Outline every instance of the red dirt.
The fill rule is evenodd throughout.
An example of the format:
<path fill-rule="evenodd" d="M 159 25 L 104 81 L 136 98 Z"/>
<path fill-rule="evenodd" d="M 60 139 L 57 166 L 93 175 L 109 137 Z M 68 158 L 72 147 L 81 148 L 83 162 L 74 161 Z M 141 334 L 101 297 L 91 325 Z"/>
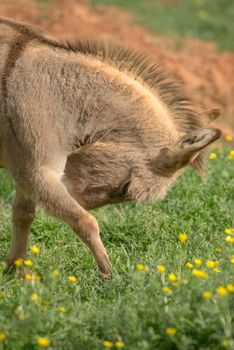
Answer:
<path fill-rule="evenodd" d="M 34 0 L 0 0 L 0 15 L 30 22 L 41 26 L 57 36 L 92 35 L 111 36 L 128 46 L 132 46 L 147 52 L 154 62 L 165 68 L 174 76 L 181 79 L 185 82 L 188 93 L 192 97 L 199 109 L 205 108 L 218 107 L 222 108 L 225 118 L 219 124 L 225 132 L 233 133 L 234 123 L 234 52 L 220 52 L 214 43 L 203 42 L 199 40 L 190 38 L 184 40 L 179 47 L 170 39 L 160 36 L 153 36 L 149 31 L 136 25 L 131 15 L 126 13 L 115 7 L 110 7 L 98 6 L 94 8 L 85 0 L 58 0 L 49 4 L 39 3 Z"/>

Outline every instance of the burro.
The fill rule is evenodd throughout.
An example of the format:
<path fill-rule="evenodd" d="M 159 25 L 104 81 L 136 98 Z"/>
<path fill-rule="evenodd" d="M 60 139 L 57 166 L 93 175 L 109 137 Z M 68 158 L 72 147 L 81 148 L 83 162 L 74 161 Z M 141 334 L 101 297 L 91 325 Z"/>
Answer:
<path fill-rule="evenodd" d="M 7 260 L 9 267 L 13 267 L 16 259 L 25 258 L 30 227 L 35 215 L 35 204 L 42 206 L 48 213 L 66 222 L 89 248 L 96 259 L 99 270 L 104 277 L 110 273 L 110 263 L 107 253 L 100 237 L 97 220 L 86 210 L 112 202 L 156 200 L 165 195 L 169 186 L 181 173 L 187 165 L 191 165 L 200 173 L 203 167 L 202 150 L 221 135 L 220 130 L 206 127 L 209 122 L 221 114 L 216 108 L 200 113 L 196 112 L 178 84 L 172 81 L 154 64 L 143 54 L 111 43 L 88 40 L 61 41 L 54 38 L 39 28 L 5 18 L 0 18 L 0 157 L 1 165 L 7 169 L 14 180 L 16 192 L 13 208 L 13 232 L 10 250 Z"/>

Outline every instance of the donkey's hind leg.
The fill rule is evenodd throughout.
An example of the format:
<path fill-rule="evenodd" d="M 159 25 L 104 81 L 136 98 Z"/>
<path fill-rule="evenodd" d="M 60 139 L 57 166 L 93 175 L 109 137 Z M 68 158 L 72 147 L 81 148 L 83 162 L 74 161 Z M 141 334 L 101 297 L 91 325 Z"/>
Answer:
<path fill-rule="evenodd" d="M 14 261 L 20 258 L 25 258 L 27 249 L 28 238 L 30 230 L 31 225 L 35 216 L 35 203 L 31 199 L 18 189 L 17 188 L 13 206 L 13 228 L 11 245 L 7 261 L 9 267 L 14 267 Z"/>
<path fill-rule="evenodd" d="M 33 175 L 27 184 L 28 189 L 30 192 L 33 199 L 49 213 L 63 220 L 71 226 L 75 232 L 89 248 L 92 252 L 97 262 L 100 272 L 106 277 L 110 271 L 110 263 L 104 246 L 100 237 L 98 224 L 95 218 L 91 215 L 71 197 L 60 180 L 59 175 L 54 171 L 47 167 L 42 167 L 33 171 Z"/>

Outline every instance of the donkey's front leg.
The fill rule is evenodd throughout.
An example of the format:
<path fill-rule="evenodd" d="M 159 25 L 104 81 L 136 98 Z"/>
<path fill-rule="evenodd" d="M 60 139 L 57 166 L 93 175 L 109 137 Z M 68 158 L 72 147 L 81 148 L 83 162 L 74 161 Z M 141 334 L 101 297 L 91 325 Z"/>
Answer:
<path fill-rule="evenodd" d="M 9 267 L 14 267 L 14 261 L 20 258 L 24 258 L 26 257 L 28 238 L 30 230 L 31 225 L 35 216 L 35 203 L 21 192 L 18 188 L 16 191 L 15 199 L 13 205 L 13 228 L 12 239 L 9 253 L 7 261 Z"/>
<path fill-rule="evenodd" d="M 25 190 L 29 192 L 37 204 L 41 205 L 47 212 L 64 221 L 72 227 L 75 232 L 89 248 L 93 254 L 97 262 L 100 271 L 105 278 L 110 272 L 110 263 L 104 246 L 100 237 L 98 224 L 95 218 L 74 200 L 67 191 L 60 179 L 60 176 L 53 170 L 47 167 L 41 167 L 33 171 L 34 175 L 29 178 Z"/>

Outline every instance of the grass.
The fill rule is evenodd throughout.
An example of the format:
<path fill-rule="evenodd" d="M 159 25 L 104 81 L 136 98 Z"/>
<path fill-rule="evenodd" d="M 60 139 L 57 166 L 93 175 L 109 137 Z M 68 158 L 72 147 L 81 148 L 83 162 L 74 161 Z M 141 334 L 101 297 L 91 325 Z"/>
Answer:
<path fill-rule="evenodd" d="M 116 5 L 134 14 L 139 24 L 144 25 L 149 28 L 155 33 L 168 35 L 180 41 L 181 37 L 190 36 L 205 40 L 214 41 L 218 44 L 221 49 L 228 50 L 234 50 L 234 44 L 233 36 L 234 30 L 234 2 L 230 0 L 157 0 L 90 0 L 94 4 Z"/>
<path fill-rule="evenodd" d="M 229 261 L 234 253 L 234 244 L 226 242 L 225 228 L 234 227 L 233 206 L 234 193 L 233 160 L 228 160 L 228 151 L 215 151 L 217 158 L 209 161 L 207 175 L 201 179 L 190 168 L 180 177 L 164 200 L 158 203 L 118 205 L 104 207 L 94 212 L 100 224 L 103 239 L 113 265 L 112 276 L 108 281 L 102 281 L 98 276 L 92 256 L 75 237 L 68 227 L 52 218 L 47 216 L 40 210 L 33 225 L 30 243 L 41 249 L 39 254 L 28 253 L 33 263 L 31 274 L 41 276 L 41 281 L 23 281 L 12 275 L 0 275 L 0 350 L 32 350 L 42 348 L 38 343 L 38 337 L 44 337 L 52 342 L 46 348 L 53 350 L 93 350 L 104 349 L 103 341 L 115 342 L 120 341 L 124 343 L 124 349 L 132 350 L 209 349 L 234 349 L 234 291 L 234 265 Z M 13 196 L 13 187 L 3 170 L 0 174 L 0 204 L 1 208 L 0 223 L 0 261 L 5 259 L 9 245 L 11 226 L 11 203 Z M 202 270 L 208 274 L 208 278 L 195 277 L 190 269 L 185 266 L 187 262 L 193 263 L 195 269 Z M 218 262 L 218 269 L 205 267 L 207 259 Z M 178 232 L 186 232 L 188 239 L 182 244 L 178 239 Z M 174 273 L 178 279 L 174 282 L 167 280 L 170 272 Z M 204 290 L 212 293 L 211 300 L 206 300 L 203 296 Z M 176 328 L 176 335 L 167 335 L 167 328 Z M 161 264 L 167 269 L 165 273 L 158 272 L 156 267 Z M 194 263 L 195 258 L 203 259 L 202 265 L 197 267 Z M 71 283 L 67 276 L 74 276 L 78 279 Z M 162 287 L 170 287 L 169 293 L 163 292 Z M 216 291 L 222 285 L 224 289 Z M 231 284 L 228 291 L 226 285 Z"/>

